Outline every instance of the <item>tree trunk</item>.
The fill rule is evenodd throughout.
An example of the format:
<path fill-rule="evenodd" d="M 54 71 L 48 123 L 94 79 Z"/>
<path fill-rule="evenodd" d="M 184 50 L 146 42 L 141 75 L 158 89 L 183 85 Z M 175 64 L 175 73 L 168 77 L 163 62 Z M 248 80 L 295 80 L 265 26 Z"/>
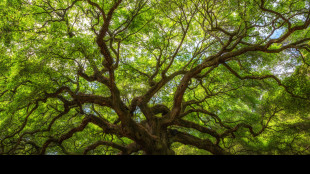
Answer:
<path fill-rule="evenodd" d="M 142 140 L 144 145 L 141 146 L 143 150 L 145 155 L 175 155 L 175 153 L 171 148 L 170 146 L 171 144 L 169 140 L 167 129 L 165 126 L 164 128 L 158 118 L 151 121 L 152 122 L 142 124 L 146 129 L 148 132 L 148 133 L 152 135 L 150 139 L 150 137 L 142 137 Z"/>
<path fill-rule="evenodd" d="M 169 145 L 162 141 L 157 141 L 152 144 L 148 144 L 150 145 L 145 149 L 145 155 L 175 155 L 175 152 L 172 150 L 171 150 Z"/>

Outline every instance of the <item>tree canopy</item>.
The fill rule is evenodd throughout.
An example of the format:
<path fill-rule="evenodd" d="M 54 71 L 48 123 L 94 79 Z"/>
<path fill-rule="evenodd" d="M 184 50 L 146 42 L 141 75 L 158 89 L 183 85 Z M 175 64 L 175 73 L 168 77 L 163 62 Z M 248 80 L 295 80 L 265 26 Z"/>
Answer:
<path fill-rule="evenodd" d="M 10 155 L 23 154 L 72 155 L 137 154 L 158 155 L 208 154 L 219 155 L 260 154 L 282 155 L 310 154 L 310 1 L 306 0 L 1 0 L 0 8 L 0 154 Z"/>

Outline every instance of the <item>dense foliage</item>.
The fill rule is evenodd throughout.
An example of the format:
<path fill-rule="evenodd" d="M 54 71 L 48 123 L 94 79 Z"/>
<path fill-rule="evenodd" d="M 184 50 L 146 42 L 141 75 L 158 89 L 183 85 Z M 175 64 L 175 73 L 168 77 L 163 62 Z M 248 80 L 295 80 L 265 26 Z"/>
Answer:
<path fill-rule="evenodd" d="M 0 0 L 0 154 L 186 154 L 310 154 L 310 27 L 310 0 L 305 0 Z"/>

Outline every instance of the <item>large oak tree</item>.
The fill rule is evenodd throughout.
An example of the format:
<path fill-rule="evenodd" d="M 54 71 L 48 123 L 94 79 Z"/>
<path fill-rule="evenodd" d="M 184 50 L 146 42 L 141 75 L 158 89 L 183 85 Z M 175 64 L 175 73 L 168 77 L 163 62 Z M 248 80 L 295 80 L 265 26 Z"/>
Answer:
<path fill-rule="evenodd" d="M 0 5 L 0 52 L 0 154 L 158 154 L 162 155 L 183 154 L 309 154 L 310 102 L 310 1 L 306 0 L 1 0 Z"/>

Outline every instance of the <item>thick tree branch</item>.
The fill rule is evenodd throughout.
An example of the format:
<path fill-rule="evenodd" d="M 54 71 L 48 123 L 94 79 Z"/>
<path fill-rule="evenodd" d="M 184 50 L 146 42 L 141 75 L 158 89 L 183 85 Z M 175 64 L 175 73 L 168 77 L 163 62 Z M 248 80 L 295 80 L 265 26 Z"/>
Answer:
<path fill-rule="evenodd" d="M 173 132 L 170 131 L 170 134 L 174 135 L 172 139 L 173 139 L 174 142 L 179 142 L 186 145 L 192 145 L 201 149 L 207 150 L 208 151 L 215 155 L 227 155 L 231 154 L 229 153 L 224 150 L 219 146 L 212 143 L 210 140 L 206 139 L 200 139 L 196 137 L 186 133 L 175 130 L 171 131 Z"/>

